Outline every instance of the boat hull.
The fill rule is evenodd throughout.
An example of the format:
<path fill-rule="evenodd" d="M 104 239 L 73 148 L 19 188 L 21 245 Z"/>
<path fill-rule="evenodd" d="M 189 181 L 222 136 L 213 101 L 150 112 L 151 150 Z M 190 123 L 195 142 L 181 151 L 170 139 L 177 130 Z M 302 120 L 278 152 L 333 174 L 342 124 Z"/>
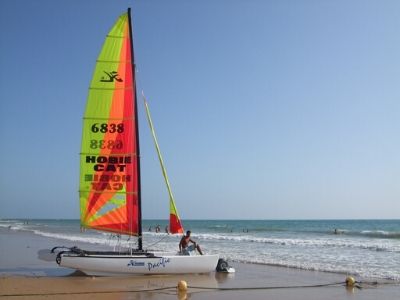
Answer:
<path fill-rule="evenodd" d="M 153 274 L 177 274 L 200 273 L 208 273 L 215 270 L 219 259 L 219 255 L 195 255 L 191 256 L 187 255 L 162 254 L 149 257 L 144 255 L 121 255 L 117 254 L 105 255 L 92 254 L 88 255 L 77 255 L 73 253 L 64 253 L 60 255 L 59 266 L 80 270 L 88 275 L 106 275 Z"/>

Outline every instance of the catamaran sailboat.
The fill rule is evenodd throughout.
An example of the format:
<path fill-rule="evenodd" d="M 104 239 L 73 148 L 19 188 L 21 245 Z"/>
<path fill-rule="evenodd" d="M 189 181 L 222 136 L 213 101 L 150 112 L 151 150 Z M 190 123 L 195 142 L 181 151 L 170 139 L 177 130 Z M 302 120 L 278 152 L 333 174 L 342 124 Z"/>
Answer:
<path fill-rule="evenodd" d="M 76 269 L 93 275 L 124 274 L 161 274 L 184 273 L 201 273 L 210 272 L 216 269 L 219 255 L 182 255 L 178 253 L 168 253 L 150 252 L 143 249 L 142 232 L 140 165 L 140 157 L 135 69 L 130 8 L 127 12 L 120 16 L 107 36 L 98 58 L 90 86 L 83 123 L 82 143 L 80 157 L 80 203 L 81 225 L 85 228 L 138 237 L 138 248 L 122 252 L 112 251 L 106 252 L 82 250 L 76 247 L 62 249 L 55 247 L 52 251 L 58 249 L 57 262 L 60 266 Z M 183 234 L 183 229 L 169 184 L 146 103 L 146 111 L 169 193 L 170 203 L 170 215 L 169 232 Z"/>

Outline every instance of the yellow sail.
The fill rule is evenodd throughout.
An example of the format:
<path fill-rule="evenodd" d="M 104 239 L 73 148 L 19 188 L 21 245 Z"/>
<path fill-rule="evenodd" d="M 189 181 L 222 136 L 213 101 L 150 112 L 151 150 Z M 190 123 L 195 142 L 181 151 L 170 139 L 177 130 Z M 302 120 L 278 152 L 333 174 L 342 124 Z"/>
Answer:
<path fill-rule="evenodd" d="M 184 232 L 182 224 L 180 220 L 179 215 L 177 210 L 172 192 L 167 174 L 162 157 L 158 143 L 154 128 L 150 114 L 149 107 L 143 92 L 142 94 L 146 110 L 146 114 L 152 134 L 154 142 L 157 152 L 160 164 L 167 188 L 169 196 L 170 202 L 170 210 L 169 233 L 182 233 Z"/>

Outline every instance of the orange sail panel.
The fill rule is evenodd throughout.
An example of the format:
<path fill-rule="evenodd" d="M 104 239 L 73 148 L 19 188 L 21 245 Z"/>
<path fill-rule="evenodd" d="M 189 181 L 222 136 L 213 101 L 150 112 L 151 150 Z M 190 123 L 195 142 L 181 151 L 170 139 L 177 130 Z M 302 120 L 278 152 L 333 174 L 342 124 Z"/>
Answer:
<path fill-rule="evenodd" d="M 90 86 L 85 114 L 83 120 L 83 129 L 80 159 L 80 198 L 81 226 L 106 231 L 132 235 L 139 235 L 139 201 L 138 197 L 139 177 L 137 154 L 138 150 L 137 139 L 138 132 L 134 118 L 136 106 L 135 85 L 135 75 L 132 71 L 133 59 L 130 36 L 130 30 L 128 14 L 127 13 L 120 16 L 107 36 L 102 49 L 98 57 Z"/>

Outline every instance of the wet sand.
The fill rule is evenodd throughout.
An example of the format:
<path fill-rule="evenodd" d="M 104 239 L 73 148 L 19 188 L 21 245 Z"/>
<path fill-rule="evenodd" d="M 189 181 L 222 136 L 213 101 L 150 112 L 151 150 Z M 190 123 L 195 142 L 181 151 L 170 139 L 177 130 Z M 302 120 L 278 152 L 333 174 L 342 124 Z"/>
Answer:
<path fill-rule="evenodd" d="M 398 299 L 400 292 L 400 282 L 387 281 L 379 280 L 379 285 L 368 285 L 375 279 L 356 278 L 357 281 L 363 281 L 361 289 L 354 287 L 346 287 L 344 283 L 347 275 L 343 274 L 309 271 L 271 266 L 236 263 L 230 263 L 236 270 L 235 274 L 216 273 L 189 275 L 163 275 L 119 277 L 97 277 L 83 276 L 69 269 L 58 267 L 54 261 L 44 261 L 38 258 L 38 250 L 51 248 L 57 245 L 74 246 L 63 241 L 58 244 L 53 240 L 28 233 L 14 231 L 0 228 L 0 299 L 73 299 L 77 300 L 94 299 L 226 299 L 356 299 Z M 179 292 L 176 287 L 179 280 L 186 280 L 189 289 L 185 292 Z"/>

